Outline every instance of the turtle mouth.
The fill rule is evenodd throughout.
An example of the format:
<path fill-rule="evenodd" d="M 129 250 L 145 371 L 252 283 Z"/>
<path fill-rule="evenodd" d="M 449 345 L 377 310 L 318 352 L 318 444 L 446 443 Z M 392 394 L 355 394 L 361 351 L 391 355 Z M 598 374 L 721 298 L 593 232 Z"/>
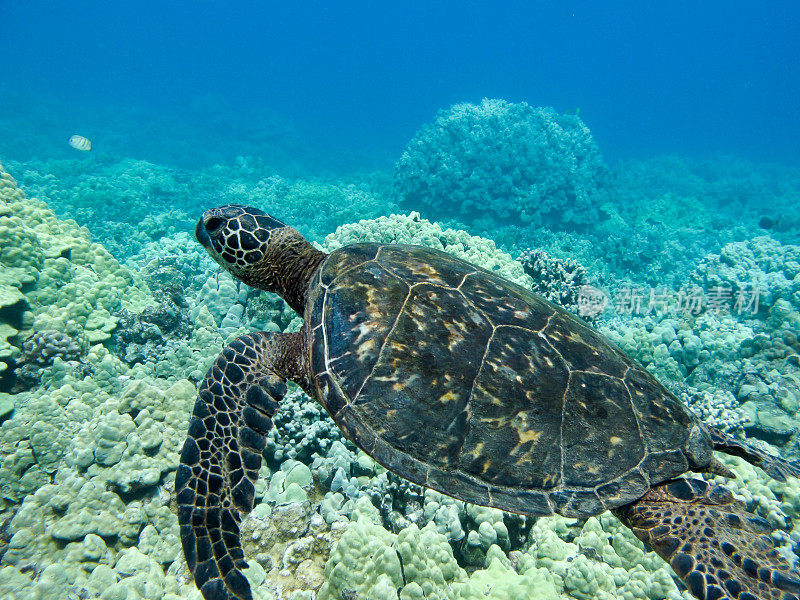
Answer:
<path fill-rule="evenodd" d="M 196 226 L 194 234 L 196 239 L 202 246 L 208 250 L 211 248 L 211 240 L 209 235 L 204 224 L 204 219 L 200 218 Z"/>

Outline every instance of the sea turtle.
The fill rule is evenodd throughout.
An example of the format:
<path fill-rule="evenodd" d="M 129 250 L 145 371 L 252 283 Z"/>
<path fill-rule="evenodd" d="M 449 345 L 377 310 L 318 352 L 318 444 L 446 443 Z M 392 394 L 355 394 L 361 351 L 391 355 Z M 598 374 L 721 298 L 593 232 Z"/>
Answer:
<path fill-rule="evenodd" d="M 798 600 L 800 581 L 793 565 L 774 548 L 769 523 L 747 512 L 727 489 L 680 475 L 692 471 L 734 475 L 712 457 L 713 449 L 742 457 L 779 480 L 800 475 L 797 465 L 767 454 L 706 425 L 641 366 L 576 317 L 515 284 L 443 252 L 418 246 L 360 243 L 326 254 L 317 250 L 294 229 L 258 209 L 229 204 L 204 212 L 194 235 L 220 265 L 249 286 L 277 293 L 305 319 L 301 332 L 281 334 L 258 332 L 241 336 L 224 349 L 201 384 L 175 481 L 181 538 L 187 564 L 206 600 L 251 599 L 239 529 L 242 514 L 251 511 L 265 437 L 291 380 L 322 405 L 349 439 L 389 470 L 410 481 L 460 499 L 521 514 L 586 517 L 610 510 L 666 560 L 696 598 L 712 600 Z"/>

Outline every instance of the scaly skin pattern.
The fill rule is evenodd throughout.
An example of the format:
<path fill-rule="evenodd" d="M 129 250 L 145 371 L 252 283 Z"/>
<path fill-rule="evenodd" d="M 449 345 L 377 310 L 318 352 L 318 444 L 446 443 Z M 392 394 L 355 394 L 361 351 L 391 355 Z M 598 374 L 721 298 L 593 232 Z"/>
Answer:
<path fill-rule="evenodd" d="M 702 480 L 680 478 L 653 488 L 639 500 L 613 512 L 636 536 L 668 562 L 693 595 L 701 600 L 797 600 L 800 589 L 800 581 L 794 568 L 778 551 L 770 535 L 772 528 L 768 522 L 747 512 L 742 503 L 736 500 L 728 489 L 720 486 L 711 486 Z"/>
<path fill-rule="evenodd" d="M 181 540 L 188 567 L 205 598 L 209 600 L 236 598 L 247 600 L 251 598 L 250 586 L 241 571 L 246 565 L 239 535 L 240 518 L 253 508 L 254 486 L 262 461 L 261 452 L 265 445 L 265 435 L 272 426 L 272 418 L 287 390 L 285 362 L 294 358 L 301 345 L 302 333 L 290 334 L 252 333 L 238 338 L 225 349 L 209 370 L 200 387 L 176 476 L 176 488 Z"/>

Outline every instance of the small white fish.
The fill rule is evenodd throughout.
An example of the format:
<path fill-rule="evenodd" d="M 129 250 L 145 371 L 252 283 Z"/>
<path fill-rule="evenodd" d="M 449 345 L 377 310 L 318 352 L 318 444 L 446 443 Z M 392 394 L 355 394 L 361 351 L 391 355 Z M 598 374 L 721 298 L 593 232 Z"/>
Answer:
<path fill-rule="evenodd" d="M 90 151 L 92 147 L 91 141 L 83 136 L 79 135 L 74 135 L 69 138 L 68 142 L 70 146 L 78 150 L 86 152 Z"/>

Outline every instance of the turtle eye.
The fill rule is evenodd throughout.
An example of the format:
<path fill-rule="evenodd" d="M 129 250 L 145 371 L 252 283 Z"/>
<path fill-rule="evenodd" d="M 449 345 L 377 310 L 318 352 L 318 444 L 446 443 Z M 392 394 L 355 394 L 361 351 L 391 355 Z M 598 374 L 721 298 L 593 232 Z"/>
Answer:
<path fill-rule="evenodd" d="M 210 217 L 204 224 L 205 228 L 208 233 L 213 233 L 220 229 L 224 223 L 224 221 L 218 217 Z"/>

